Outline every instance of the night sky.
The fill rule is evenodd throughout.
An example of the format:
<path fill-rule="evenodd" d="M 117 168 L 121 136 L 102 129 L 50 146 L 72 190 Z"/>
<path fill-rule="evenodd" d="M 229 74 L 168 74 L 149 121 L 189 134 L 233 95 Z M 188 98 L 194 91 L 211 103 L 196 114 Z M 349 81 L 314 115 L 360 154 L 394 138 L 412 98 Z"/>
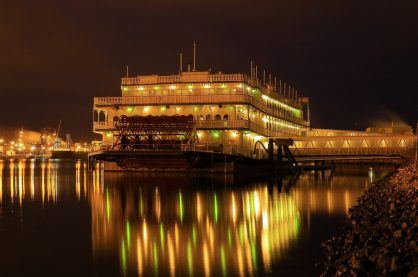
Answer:
<path fill-rule="evenodd" d="M 198 41 L 198 69 L 228 72 L 248 72 L 250 60 L 294 86 L 312 99 L 312 126 L 324 128 L 361 129 L 382 120 L 401 120 L 414 125 L 418 118 L 418 5 L 416 1 L 260 0 L 256 1 L 234 0 L 147 0 L 88 0 L 14 1 L 0 0 L 0 91 L 2 102 L 0 113 L 0 126 L 19 127 L 34 130 L 47 126 L 56 126 L 62 119 L 62 133 L 70 132 L 75 139 L 93 138 L 92 127 L 92 104 L 94 96 L 120 96 L 120 79 L 125 73 L 125 66 L 129 65 L 131 74 L 176 73 L 178 69 L 178 53 L 183 50 L 186 62 L 191 62 L 192 40 Z"/>

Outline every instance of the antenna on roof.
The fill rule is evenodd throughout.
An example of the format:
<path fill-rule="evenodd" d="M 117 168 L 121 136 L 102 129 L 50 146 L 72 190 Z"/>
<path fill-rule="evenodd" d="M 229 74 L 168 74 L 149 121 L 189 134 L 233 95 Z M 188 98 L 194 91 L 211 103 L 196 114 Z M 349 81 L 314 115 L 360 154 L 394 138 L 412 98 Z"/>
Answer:
<path fill-rule="evenodd" d="M 277 92 L 277 77 L 274 77 L 274 91 Z"/>
<path fill-rule="evenodd" d="M 253 61 L 251 61 L 250 64 L 250 77 L 252 81 L 253 78 Z"/>
<path fill-rule="evenodd" d="M 183 63 L 183 56 L 182 52 L 180 52 L 179 57 L 179 71 L 180 75 L 182 73 Z"/>
<path fill-rule="evenodd" d="M 194 41 L 193 44 L 193 71 L 196 71 L 196 41 Z"/>
<path fill-rule="evenodd" d="M 129 77 L 129 67 L 127 64 L 126 69 L 126 77 Z"/>
<path fill-rule="evenodd" d="M 266 83 L 266 71 L 264 68 L 263 73 L 263 82 L 265 86 Z"/>

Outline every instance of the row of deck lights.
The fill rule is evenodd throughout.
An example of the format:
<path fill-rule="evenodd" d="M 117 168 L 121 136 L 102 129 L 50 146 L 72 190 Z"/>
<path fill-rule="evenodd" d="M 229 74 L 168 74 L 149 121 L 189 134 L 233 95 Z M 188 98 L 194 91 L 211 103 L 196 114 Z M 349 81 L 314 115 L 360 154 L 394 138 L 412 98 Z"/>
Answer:
<path fill-rule="evenodd" d="M 268 123 L 266 122 L 273 123 L 274 123 L 284 127 L 287 127 L 293 129 L 300 129 L 300 127 L 298 126 L 294 126 L 290 124 L 277 121 L 278 120 L 272 120 L 265 116 L 262 119 L 263 122 Z"/>
<path fill-rule="evenodd" d="M 293 129 L 300 129 L 300 127 L 298 126 L 294 126 L 290 124 L 277 121 L 278 120 L 272 120 L 270 119 L 266 116 L 265 115 L 262 119 L 262 121 L 266 123 L 267 122 L 274 123 L 284 127 L 287 127 Z M 143 112 L 148 113 L 150 109 L 150 107 L 149 106 L 145 106 L 143 109 Z M 135 110 L 135 107 L 128 107 L 127 110 L 127 112 L 131 113 L 132 112 Z M 244 114 L 248 113 L 247 112 L 247 110 L 241 108 L 239 111 Z M 161 106 L 161 111 L 166 111 L 167 109 L 167 107 L 165 106 Z M 180 107 L 176 107 L 176 112 L 180 111 L 181 108 Z M 251 114 L 252 118 L 256 117 L 255 116 L 254 113 Z M 195 107 L 194 110 L 195 112 L 197 109 L 197 107 Z M 211 109 L 213 108 L 212 106 Z"/>
<path fill-rule="evenodd" d="M 282 107 L 283 108 L 290 110 L 293 112 L 298 112 L 299 110 L 293 107 L 275 99 L 264 94 L 262 94 L 262 97 L 265 101 L 273 103 Z M 243 84 L 239 84 L 235 86 L 238 88 L 242 88 L 244 87 L 250 92 L 255 93 L 259 92 L 259 90 Z M 174 84 L 169 84 L 168 87 L 171 91 L 172 90 L 176 89 L 178 85 Z M 212 87 L 212 85 L 207 83 L 202 85 L 203 88 L 208 89 Z M 141 91 L 145 90 L 145 86 L 138 86 L 136 89 Z M 193 88 L 193 84 L 186 85 L 187 86 L 190 92 Z M 222 88 L 226 88 L 229 87 L 225 84 L 221 84 L 220 87 Z M 161 88 L 160 86 L 154 86 L 152 89 L 157 90 Z M 126 86 L 124 86 L 122 90 L 127 91 L 130 89 Z"/>
<path fill-rule="evenodd" d="M 173 90 L 177 88 L 179 86 L 175 84 L 171 84 L 167 86 L 168 89 Z M 212 87 L 212 85 L 207 83 L 203 84 L 202 83 L 202 87 L 206 89 L 208 89 Z M 139 86 L 138 85 L 137 90 L 141 91 L 145 90 L 145 87 L 143 86 Z M 192 89 L 195 87 L 191 84 L 190 84 L 186 86 L 188 89 Z M 156 90 L 161 89 L 161 86 L 153 86 L 153 89 Z M 129 87 L 127 86 L 123 86 L 123 90 L 126 91 L 130 90 L 129 89 Z M 229 86 L 225 84 L 221 84 L 220 87 L 222 88 L 226 88 Z M 244 86 L 241 84 L 239 84 L 235 87 L 241 88 Z"/>

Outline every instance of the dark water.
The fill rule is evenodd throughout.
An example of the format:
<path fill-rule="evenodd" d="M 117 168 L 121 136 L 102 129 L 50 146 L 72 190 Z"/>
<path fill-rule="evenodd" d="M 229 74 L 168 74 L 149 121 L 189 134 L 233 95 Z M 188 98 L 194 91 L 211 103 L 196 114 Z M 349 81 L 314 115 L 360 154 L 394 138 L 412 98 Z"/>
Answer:
<path fill-rule="evenodd" d="M 317 173 L 307 172 L 297 176 L 287 176 L 282 180 L 272 177 L 261 180 L 234 179 L 230 176 L 202 177 L 196 178 L 195 174 L 181 175 L 161 175 L 151 174 L 88 172 L 85 163 L 56 161 L 28 161 L 0 162 L 0 275 L 27 275 L 31 274 L 54 275 L 169 275 L 186 276 L 257 275 L 310 276 L 320 273 L 313 264 L 321 259 L 320 243 L 340 230 L 348 210 L 367 186 L 393 169 L 389 166 L 346 166 L 337 168 L 334 172 Z"/>

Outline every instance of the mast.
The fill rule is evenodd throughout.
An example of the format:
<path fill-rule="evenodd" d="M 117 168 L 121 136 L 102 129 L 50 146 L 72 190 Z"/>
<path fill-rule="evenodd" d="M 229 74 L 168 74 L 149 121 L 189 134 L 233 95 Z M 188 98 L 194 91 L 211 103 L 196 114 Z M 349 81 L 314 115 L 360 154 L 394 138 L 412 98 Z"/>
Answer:
<path fill-rule="evenodd" d="M 196 43 L 194 40 L 193 45 L 193 71 L 196 71 Z"/>

